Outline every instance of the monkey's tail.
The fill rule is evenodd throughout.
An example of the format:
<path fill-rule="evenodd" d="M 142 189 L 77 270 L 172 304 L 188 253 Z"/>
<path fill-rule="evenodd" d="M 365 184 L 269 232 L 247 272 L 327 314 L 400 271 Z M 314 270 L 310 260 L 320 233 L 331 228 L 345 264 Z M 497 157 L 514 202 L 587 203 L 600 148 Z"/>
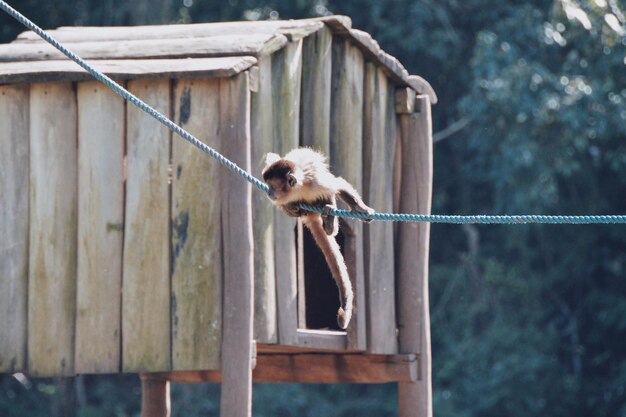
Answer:
<path fill-rule="evenodd" d="M 338 324 L 341 329 L 346 329 L 352 316 L 353 292 L 346 265 L 338 244 L 333 236 L 328 236 L 323 227 L 321 216 L 315 212 L 301 217 L 304 223 L 310 231 L 317 245 L 321 249 L 334 279 L 339 290 L 341 305 L 338 310 L 337 317 Z"/>

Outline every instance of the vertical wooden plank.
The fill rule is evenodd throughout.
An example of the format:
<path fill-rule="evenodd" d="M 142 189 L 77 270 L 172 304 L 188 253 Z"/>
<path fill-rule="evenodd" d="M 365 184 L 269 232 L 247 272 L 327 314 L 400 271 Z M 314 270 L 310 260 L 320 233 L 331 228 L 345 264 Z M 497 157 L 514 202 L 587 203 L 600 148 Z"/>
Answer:
<path fill-rule="evenodd" d="M 224 282 L 222 359 L 221 415 L 231 417 L 251 417 L 252 385 L 253 290 L 254 286 L 251 188 L 251 184 L 239 176 L 225 171 L 220 182 L 226 195 L 221 199 L 222 225 L 223 236 Z M 250 171 L 250 93 L 248 83 L 248 74 L 245 72 L 232 78 L 220 80 L 220 119 L 222 147 L 225 156 L 247 171 Z"/>
<path fill-rule="evenodd" d="M 418 353 L 420 362 L 418 380 L 414 383 L 399 383 L 400 416 L 432 417 L 432 397 L 429 301 L 428 292 L 428 264 L 430 223 L 401 223 L 398 228 L 397 274 L 399 345 L 400 353 Z M 402 161 L 400 212 L 430 214 L 431 208 L 433 163 L 432 154 L 432 124 L 430 104 L 428 96 L 418 96 L 416 106 L 420 113 L 401 115 Z"/>
<path fill-rule="evenodd" d="M 370 206 L 381 212 L 389 212 L 393 210 L 393 164 L 395 145 L 395 115 L 393 98 L 394 88 L 382 70 L 372 63 L 367 63 L 365 67 L 364 96 L 364 111 L 363 144 L 364 148 L 363 185 L 363 196 Z M 374 222 L 364 228 L 364 252 L 365 263 L 364 268 L 367 310 L 367 346 L 369 352 L 383 354 L 393 354 L 397 352 L 395 293 L 393 222 Z"/>
<path fill-rule="evenodd" d="M 302 39 L 288 44 L 272 56 L 272 95 L 274 126 L 274 140 L 276 152 L 282 155 L 299 145 L 299 118 L 301 86 L 302 52 Z M 297 287 L 295 234 L 296 220 L 287 216 L 275 209 L 275 259 L 278 325 L 279 343 L 285 345 L 292 345 L 297 343 Z"/>
<path fill-rule="evenodd" d="M 30 107 L 30 199 L 28 329 L 28 369 L 33 376 L 61 376 L 74 374 L 74 333 L 76 305 L 77 190 L 77 114 L 75 93 L 71 83 L 31 84 Z"/>
<path fill-rule="evenodd" d="M 300 145 L 310 147 L 328 154 L 330 143 L 330 108 L 331 86 L 332 54 L 332 31 L 325 25 L 323 28 L 303 40 L 302 65 L 302 97 L 300 119 Z"/>
<path fill-rule="evenodd" d="M 254 247 L 255 294 L 254 313 L 254 338 L 260 343 L 277 343 L 276 292 L 276 286 L 274 256 L 274 208 L 264 193 L 255 191 L 252 195 L 252 208 L 255 218 L 253 225 Z M 258 89 L 251 97 L 251 161 L 252 171 L 255 175 L 259 175 L 264 165 L 264 156 L 269 152 L 274 152 L 274 136 L 272 94 L 272 58 L 267 56 L 259 58 L 258 67 Z"/>
<path fill-rule="evenodd" d="M 330 132 L 330 165 L 334 174 L 343 177 L 360 192 L 362 191 L 362 165 L 363 145 L 362 141 L 363 125 L 363 104 L 364 60 L 361 52 L 346 39 L 334 39 L 332 49 L 332 86 Z M 341 221 L 346 235 L 344 254 L 354 291 L 355 308 L 352 320 L 347 331 L 349 349 L 366 350 L 366 319 L 364 287 L 363 254 L 363 227 L 362 222 L 354 220 Z"/>
<path fill-rule="evenodd" d="M 170 271 L 170 248 L 169 243 L 170 201 L 168 176 L 171 140 L 171 132 L 135 106 L 127 106 L 127 177 L 125 207 L 125 226 L 123 268 L 122 345 L 123 372 L 153 371 L 166 371 L 171 368 Z M 170 93 L 170 80 L 133 80 L 128 83 L 128 90 L 168 116 L 171 112 Z"/>
<path fill-rule="evenodd" d="M 24 370 L 26 363 L 27 296 L 28 269 L 29 153 L 29 85 L 5 85 L 0 87 L 0 146 L 0 193 L 2 202 L 0 208 L 0 315 L 3 319 L 0 325 L 0 373 Z"/>
<path fill-rule="evenodd" d="M 78 113 L 78 225 L 76 344 L 75 368 L 77 373 L 99 373 L 118 372 L 120 368 L 120 353 L 121 321 L 120 316 L 122 267 L 124 178 L 123 173 L 124 141 L 124 100 L 99 82 L 84 82 L 77 85 Z"/>
<path fill-rule="evenodd" d="M 172 144 L 172 257 L 171 261 L 172 285 L 172 366 L 174 370 L 220 369 L 222 295 L 222 250 L 220 216 L 220 199 L 224 191 L 220 183 L 223 168 L 183 140 L 174 140 Z M 175 118 L 180 125 L 210 146 L 218 147 L 220 135 L 219 112 L 219 79 L 186 79 L 175 82 Z"/>

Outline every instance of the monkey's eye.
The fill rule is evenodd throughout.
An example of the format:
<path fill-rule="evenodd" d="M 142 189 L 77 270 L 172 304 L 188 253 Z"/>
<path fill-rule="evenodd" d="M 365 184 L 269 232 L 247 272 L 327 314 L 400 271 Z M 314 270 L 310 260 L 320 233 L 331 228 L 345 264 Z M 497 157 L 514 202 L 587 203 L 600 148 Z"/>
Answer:
<path fill-rule="evenodd" d="M 289 187 L 293 187 L 297 184 L 297 180 L 295 176 L 291 173 L 289 173 L 287 177 L 287 181 L 289 185 Z"/>

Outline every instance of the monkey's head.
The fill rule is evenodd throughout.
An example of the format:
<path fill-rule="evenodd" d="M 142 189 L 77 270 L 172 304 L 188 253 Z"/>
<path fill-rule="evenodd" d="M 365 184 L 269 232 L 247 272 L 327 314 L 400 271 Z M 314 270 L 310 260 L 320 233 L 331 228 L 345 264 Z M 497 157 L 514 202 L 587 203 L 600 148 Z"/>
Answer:
<path fill-rule="evenodd" d="M 301 174 L 296 165 L 291 161 L 281 158 L 278 154 L 272 153 L 268 153 L 265 160 L 266 165 L 262 172 L 263 181 L 269 186 L 269 198 L 280 203 L 288 202 L 289 196 L 294 194 L 293 191 L 301 185 Z"/>

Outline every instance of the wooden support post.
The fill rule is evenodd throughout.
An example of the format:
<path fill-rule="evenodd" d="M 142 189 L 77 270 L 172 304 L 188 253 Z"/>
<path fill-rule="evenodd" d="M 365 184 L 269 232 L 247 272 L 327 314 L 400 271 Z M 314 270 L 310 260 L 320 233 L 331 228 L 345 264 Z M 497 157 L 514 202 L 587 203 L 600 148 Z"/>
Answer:
<path fill-rule="evenodd" d="M 224 190 L 221 205 L 221 222 L 223 249 L 223 330 L 221 362 L 222 362 L 221 417 L 251 417 L 252 388 L 253 324 L 253 280 L 254 272 L 251 185 L 237 176 L 229 172 L 222 172 L 220 182 Z M 245 170 L 250 172 L 250 96 L 248 74 L 244 73 L 232 78 L 220 80 L 220 106 L 219 110 L 221 139 L 224 155 Z"/>
<path fill-rule="evenodd" d="M 142 390 L 141 417 L 170 417 L 171 413 L 170 390 L 170 384 L 168 380 L 162 378 L 154 377 L 150 374 L 140 373 Z"/>
<path fill-rule="evenodd" d="M 255 191 L 252 195 L 252 208 L 255 218 L 253 225 L 254 247 L 254 269 L 255 273 L 254 286 L 254 339 L 261 343 L 276 343 L 278 338 L 277 323 L 276 288 L 276 277 L 274 257 L 274 236 L 275 230 L 274 221 L 275 209 L 264 193 Z M 267 56 L 259 59 L 257 75 L 257 91 L 251 95 L 251 171 L 254 175 L 259 176 L 264 163 L 264 157 L 269 152 L 274 152 L 274 136 L 272 89 L 272 57 Z M 251 73 L 251 79 L 255 76 Z"/>
<path fill-rule="evenodd" d="M 432 397 L 429 306 L 428 289 L 428 264 L 430 223 L 402 223 L 398 225 L 397 265 L 398 279 L 397 283 L 398 307 L 399 349 L 401 353 L 417 353 L 419 362 L 417 382 L 399 382 L 399 408 L 401 417 L 432 417 Z M 401 143 L 401 162 L 399 211 L 408 213 L 431 214 L 432 180 L 432 123 L 429 97 L 420 95 L 417 99 L 416 113 L 400 115 Z"/>

